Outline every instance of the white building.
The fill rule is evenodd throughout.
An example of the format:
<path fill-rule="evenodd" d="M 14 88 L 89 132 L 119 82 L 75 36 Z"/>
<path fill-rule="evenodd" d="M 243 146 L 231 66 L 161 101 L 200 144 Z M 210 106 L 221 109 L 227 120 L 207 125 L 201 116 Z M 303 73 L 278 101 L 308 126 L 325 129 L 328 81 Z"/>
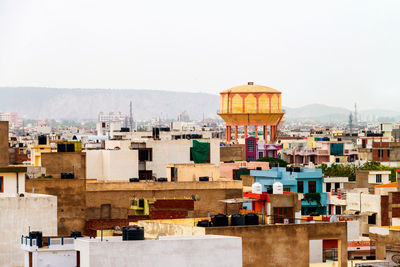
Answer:
<path fill-rule="evenodd" d="M 1 186 L 0 201 L 0 266 L 22 266 L 24 261 L 23 251 L 20 250 L 17 240 L 20 240 L 21 236 L 29 232 L 29 229 L 33 231 L 41 231 L 47 235 L 57 235 L 57 197 L 48 195 L 36 194 L 31 194 L 25 193 L 25 177 L 26 167 L 11 167 L 0 167 L 0 182 Z"/>
<path fill-rule="evenodd" d="M 50 238 L 45 236 L 43 241 L 47 242 L 47 246 L 38 247 L 37 244 L 36 239 L 30 239 L 29 236 L 23 236 L 20 241 L 21 243 L 21 248 L 24 254 L 24 267 L 44 267 L 53 266 L 72 267 L 76 267 L 79 261 L 79 257 L 78 253 L 75 249 L 74 238 Z"/>
<path fill-rule="evenodd" d="M 132 150 L 87 150 L 86 153 L 86 179 L 111 180 L 129 180 L 129 178 L 135 178 L 139 177 L 138 168 L 138 151 Z"/>
<path fill-rule="evenodd" d="M 75 249 L 80 253 L 80 267 L 112 266 L 159 267 L 164 266 L 185 267 L 189 266 L 204 267 L 238 267 L 242 266 L 242 241 L 240 237 L 206 235 L 204 236 L 160 236 L 158 240 L 122 241 L 122 237 L 105 237 L 102 243 L 99 238 L 93 239 L 84 238 L 75 240 Z"/>

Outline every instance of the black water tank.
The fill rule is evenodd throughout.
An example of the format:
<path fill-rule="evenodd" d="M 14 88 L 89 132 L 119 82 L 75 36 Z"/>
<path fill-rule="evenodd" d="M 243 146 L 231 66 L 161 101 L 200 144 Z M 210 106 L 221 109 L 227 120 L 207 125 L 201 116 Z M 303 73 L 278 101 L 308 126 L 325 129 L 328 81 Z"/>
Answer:
<path fill-rule="evenodd" d="M 286 172 L 292 172 L 293 171 L 292 167 L 286 167 Z"/>
<path fill-rule="evenodd" d="M 142 227 L 128 227 L 126 230 L 126 239 L 124 239 L 128 241 L 133 240 L 144 240 L 144 228 Z"/>
<path fill-rule="evenodd" d="M 159 178 L 156 180 L 159 182 L 166 182 L 169 180 L 167 178 L 163 177 Z"/>
<path fill-rule="evenodd" d="M 75 152 L 75 145 L 72 143 L 68 143 L 70 144 L 66 144 L 66 152 Z"/>
<path fill-rule="evenodd" d="M 205 176 L 201 177 L 199 177 L 199 181 L 209 181 L 209 177 Z"/>
<path fill-rule="evenodd" d="M 241 214 L 233 214 L 231 217 L 231 226 L 240 226 L 245 225 L 245 216 Z"/>
<path fill-rule="evenodd" d="M 216 215 L 215 215 L 213 219 L 214 219 L 213 222 L 213 226 L 217 227 L 224 226 L 228 226 L 228 216 L 224 214 L 218 214 Z"/>
<path fill-rule="evenodd" d="M 245 215 L 245 224 L 248 225 L 257 225 L 259 224 L 259 220 L 258 215 L 253 213 L 250 213 Z"/>
<path fill-rule="evenodd" d="M 294 167 L 293 170 L 295 172 L 301 172 L 301 168 L 299 167 Z"/>
<path fill-rule="evenodd" d="M 57 144 L 57 152 L 66 152 L 66 145 L 64 144 Z"/>
<path fill-rule="evenodd" d="M 198 221 L 197 226 L 198 227 L 211 227 L 211 222 L 208 220 L 201 220 L 203 221 Z"/>
<path fill-rule="evenodd" d="M 47 137 L 45 135 L 42 135 L 38 136 L 38 144 L 41 145 L 46 145 L 47 143 Z"/>
<path fill-rule="evenodd" d="M 70 237 L 75 237 L 73 238 L 78 237 L 82 237 L 82 235 L 80 231 L 73 231 L 70 233 Z"/>
<path fill-rule="evenodd" d="M 32 231 L 29 233 L 29 237 L 33 239 L 31 240 L 37 240 L 37 244 L 36 244 L 39 248 L 42 247 L 43 247 L 43 239 L 42 232 L 40 231 Z"/>
<path fill-rule="evenodd" d="M 140 181 L 139 178 L 129 178 L 129 182 L 139 182 Z"/>
<path fill-rule="evenodd" d="M 262 170 L 262 167 L 256 167 L 256 170 Z"/>

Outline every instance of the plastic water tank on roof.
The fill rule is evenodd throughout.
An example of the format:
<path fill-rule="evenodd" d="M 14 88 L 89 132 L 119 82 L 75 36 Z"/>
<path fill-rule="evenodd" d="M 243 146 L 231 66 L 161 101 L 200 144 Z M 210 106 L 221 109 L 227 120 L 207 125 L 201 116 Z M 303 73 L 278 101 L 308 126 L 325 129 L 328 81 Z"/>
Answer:
<path fill-rule="evenodd" d="M 283 184 L 279 182 L 275 182 L 273 185 L 273 194 L 283 194 Z"/>
<path fill-rule="evenodd" d="M 252 186 L 252 193 L 257 194 L 262 194 L 262 185 L 260 183 L 256 182 L 257 183 L 253 183 Z"/>

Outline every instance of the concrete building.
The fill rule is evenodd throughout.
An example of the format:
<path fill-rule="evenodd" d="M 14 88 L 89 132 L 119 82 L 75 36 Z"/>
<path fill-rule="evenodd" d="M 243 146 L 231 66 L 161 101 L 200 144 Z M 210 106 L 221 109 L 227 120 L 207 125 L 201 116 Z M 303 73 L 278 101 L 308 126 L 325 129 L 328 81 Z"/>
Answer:
<path fill-rule="evenodd" d="M 42 231 L 47 235 L 57 235 L 57 200 L 54 196 L 35 194 L 29 194 L 25 193 L 25 174 L 28 167 L 18 166 L 8 166 L 8 122 L 0 122 L 0 266 L 22 266 L 24 261 L 23 253 L 19 248 L 19 244 L 15 241 L 20 239 L 22 234 L 30 229 L 36 231 Z"/>
<path fill-rule="evenodd" d="M 358 188 L 367 188 L 371 191 L 375 190 L 374 189 L 374 186 L 384 184 L 390 183 L 389 177 L 391 173 L 390 171 L 369 171 L 360 170 L 356 171 L 356 183 L 355 187 Z"/>
<path fill-rule="evenodd" d="M 61 178 L 63 173 L 72 173 L 74 178 L 82 179 L 86 178 L 86 153 L 79 151 L 77 152 L 61 152 L 41 153 L 41 166 L 46 169 L 46 175 L 51 176 L 54 178 Z"/>
<path fill-rule="evenodd" d="M 241 238 L 215 235 L 208 235 L 204 236 L 174 236 L 170 237 L 164 236 L 160 236 L 158 240 L 121 241 L 121 237 L 105 237 L 102 243 L 99 238 L 93 239 L 84 238 L 75 240 L 75 247 L 80 255 L 80 267 L 111 266 L 125 266 L 134 263 L 134 266 L 142 267 L 153 266 L 175 266 L 179 267 L 194 266 L 215 266 L 238 267 L 242 266 L 242 251 Z"/>
<path fill-rule="evenodd" d="M 130 178 L 139 178 L 139 170 L 138 172 L 139 164 L 138 151 L 132 150 L 87 150 L 86 153 L 86 179 L 109 180 L 114 180 L 129 181 Z"/>
<path fill-rule="evenodd" d="M 209 181 L 217 181 L 221 180 L 220 177 L 220 170 L 218 166 L 211 164 L 203 163 L 205 164 L 170 164 L 166 166 L 167 170 L 166 177 L 168 181 L 179 182 L 192 182 L 199 181 L 199 177 L 208 177 Z"/>
<path fill-rule="evenodd" d="M 248 126 L 254 126 L 255 139 L 258 137 L 258 127 L 263 126 L 263 139 L 267 141 L 268 127 L 270 127 L 270 141 L 275 143 L 277 135 L 277 129 L 284 115 L 282 108 L 281 97 L 281 92 L 272 88 L 255 84 L 250 81 L 247 85 L 237 86 L 226 90 L 220 93 L 220 110 L 219 115 L 226 123 L 226 143 L 231 143 L 232 126 L 235 131 L 234 137 L 235 143 L 238 143 L 238 126 L 244 126 L 244 137 L 246 140 L 248 133 Z"/>
<path fill-rule="evenodd" d="M 346 192 L 345 185 L 349 183 L 348 177 L 324 177 L 323 192 L 327 193 L 328 201 L 328 207 L 327 205 L 329 215 L 333 214 L 338 215 L 342 214 L 345 211 L 347 202 L 346 201 Z"/>
<path fill-rule="evenodd" d="M 326 214 L 327 200 L 327 194 L 323 192 L 322 184 L 323 186 L 322 169 L 292 168 L 279 168 L 275 167 L 265 171 L 261 170 L 251 170 L 249 175 L 254 176 L 254 182 L 258 182 L 262 185 L 262 189 L 267 192 L 271 191 L 272 187 L 275 182 L 280 182 L 283 186 L 283 190 L 287 192 L 303 193 L 305 197 L 302 201 L 302 214 L 309 214 L 313 213 Z M 316 200 L 319 199 L 319 202 Z"/>
<path fill-rule="evenodd" d="M 292 266 L 308 267 L 318 254 L 320 262 L 322 262 L 322 241 L 329 240 L 336 243 L 337 248 L 338 261 L 335 266 L 342 267 L 347 267 L 347 245 L 348 241 L 347 236 L 347 227 L 346 222 L 328 223 L 330 222 L 322 222 L 294 224 L 276 224 L 266 225 L 214 227 L 196 227 L 196 222 L 193 218 L 183 220 L 163 220 L 139 222 L 145 228 L 145 235 L 156 236 L 160 233 L 170 236 L 178 236 L 184 234 L 195 235 L 215 235 L 234 236 L 242 238 L 242 244 L 243 266 L 259 267 Z"/>
<path fill-rule="evenodd" d="M 21 250 L 23 250 L 24 256 L 24 267 L 44 267 L 53 266 L 74 267 L 79 266 L 79 257 L 78 253 L 75 249 L 75 239 L 73 238 L 56 237 L 44 236 L 43 241 L 43 246 L 39 247 L 36 239 L 31 240 L 29 236 L 21 236 Z"/>
<path fill-rule="evenodd" d="M 252 161 L 254 162 L 241 161 L 237 161 L 235 162 L 221 162 L 220 165 L 220 176 L 224 178 L 233 179 L 239 179 L 238 174 L 250 174 L 250 170 L 254 170 L 258 169 L 265 170 L 269 170 L 269 162 L 260 162 Z"/>

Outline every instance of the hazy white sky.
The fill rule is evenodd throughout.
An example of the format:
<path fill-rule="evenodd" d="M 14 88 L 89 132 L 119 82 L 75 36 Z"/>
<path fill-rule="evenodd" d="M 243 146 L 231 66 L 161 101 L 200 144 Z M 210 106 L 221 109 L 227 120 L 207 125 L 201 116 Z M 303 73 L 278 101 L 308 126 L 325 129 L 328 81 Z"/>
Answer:
<path fill-rule="evenodd" d="M 252 81 L 283 91 L 285 106 L 296 107 L 312 103 L 320 103 L 351 108 L 356 101 L 361 109 L 381 108 L 398 110 L 400 93 L 400 0 L 353 1 L 345 0 L 326 1 L 320 0 L 266 1 L 204 0 L 200 1 L 176 0 L 107 1 L 95 0 L 50 0 L 46 1 L 0 0 L 0 86 L 38 86 L 72 88 L 114 88 L 147 89 L 217 93 L 224 89 Z"/>

